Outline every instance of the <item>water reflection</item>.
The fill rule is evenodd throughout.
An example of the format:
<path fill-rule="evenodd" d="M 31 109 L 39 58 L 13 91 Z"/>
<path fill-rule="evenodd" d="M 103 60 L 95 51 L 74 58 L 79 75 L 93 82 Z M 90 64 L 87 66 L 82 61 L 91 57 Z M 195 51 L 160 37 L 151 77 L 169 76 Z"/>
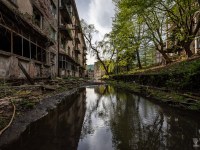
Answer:
<path fill-rule="evenodd" d="M 183 111 L 181 111 L 157 105 L 141 97 L 113 87 L 105 85 L 106 86 L 98 86 L 88 87 L 73 95 L 61 104 L 59 105 L 58 109 L 52 111 L 49 115 L 30 125 L 18 140 L 0 149 L 3 150 L 81 150 L 110 150 L 114 149 L 119 150 L 187 150 L 193 149 L 193 142 L 194 138 L 200 138 L 200 121 L 197 114 L 193 114 Z"/>
<path fill-rule="evenodd" d="M 87 110 L 83 126 L 78 148 L 80 150 L 96 150 L 109 149 L 107 150 L 116 149 L 124 150 L 135 149 L 139 149 L 143 150 L 145 149 L 154 150 L 171 149 L 175 150 L 182 149 L 192 149 L 193 142 L 192 141 L 193 137 L 198 136 L 198 130 L 200 127 L 200 120 L 196 117 L 188 116 L 183 113 L 185 112 L 180 112 L 173 109 L 161 107 L 147 100 L 133 94 L 128 93 L 120 89 L 115 89 L 110 86 L 100 86 L 93 88 L 87 88 Z"/>
<path fill-rule="evenodd" d="M 77 93 L 69 97 L 58 106 L 58 109 L 52 111 L 45 117 L 34 123 L 30 125 L 27 129 L 21 136 L 19 139 L 8 145 L 1 148 L 0 149 L 5 150 L 76 150 L 77 148 L 82 126 L 86 109 L 86 103 L 85 101 L 86 97 L 85 93 L 85 89 L 81 89 L 80 93 Z"/>

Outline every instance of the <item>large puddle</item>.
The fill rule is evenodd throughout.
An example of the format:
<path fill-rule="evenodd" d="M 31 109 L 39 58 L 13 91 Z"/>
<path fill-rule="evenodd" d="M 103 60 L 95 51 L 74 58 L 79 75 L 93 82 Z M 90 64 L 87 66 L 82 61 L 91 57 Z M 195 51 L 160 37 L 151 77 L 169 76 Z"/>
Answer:
<path fill-rule="evenodd" d="M 51 111 L 47 116 L 31 124 L 21 136 L 19 139 L 13 142 L 8 145 L 4 145 L 0 150 L 77 150 L 133 150 L 137 149 L 142 150 L 182 150 L 199 149 L 193 147 L 193 140 L 200 140 L 200 118 L 196 115 L 189 113 L 185 111 L 181 111 L 164 106 L 160 106 L 148 100 L 141 97 L 110 86 L 92 86 L 81 90 L 79 94 L 73 96 L 69 99 L 61 103 L 56 110 Z"/>

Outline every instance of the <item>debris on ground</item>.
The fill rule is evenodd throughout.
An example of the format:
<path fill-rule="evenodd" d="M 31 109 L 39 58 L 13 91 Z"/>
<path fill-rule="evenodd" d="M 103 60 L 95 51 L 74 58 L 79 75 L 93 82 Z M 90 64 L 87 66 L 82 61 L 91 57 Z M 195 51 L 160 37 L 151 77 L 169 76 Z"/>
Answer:
<path fill-rule="evenodd" d="M 59 78 L 55 78 L 57 79 L 50 80 L 46 80 L 35 82 L 35 84 L 33 85 L 24 84 L 16 86 L 12 86 L 12 84 L 6 83 L 4 82 L 0 83 L 0 132 L 8 125 L 13 115 L 13 104 L 15 105 L 16 109 L 16 115 L 21 115 L 19 114 L 24 113 L 29 110 L 34 109 L 35 105 L 39 103 L 39 102 L 46 97 L 75 88 L 85 84 L 87 84 L 88 81 L 84 79 L 78 78 L 64 78 L 66 79 Z"/>

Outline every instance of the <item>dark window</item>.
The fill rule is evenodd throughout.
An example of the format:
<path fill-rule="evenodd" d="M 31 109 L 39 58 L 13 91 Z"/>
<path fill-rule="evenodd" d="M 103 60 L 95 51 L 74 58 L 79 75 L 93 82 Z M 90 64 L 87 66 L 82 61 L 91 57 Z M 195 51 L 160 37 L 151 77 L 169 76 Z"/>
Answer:
<path fill-rule="evenodd" d="M 54 42 L 57 38 L 56 35 L 56 31 L 52 28 L 51 27 L 51 31 L 50 36 L 52 40 L 53 38 Z"/>
<path fill-rule="evenodd" d="M 46 52 L 43 48 L 42 51 L 42 62 L 46 63 Z"/>
<path fill-rule="evenodd" d="M 13 34 L 13 53 L 18 55 L 22 56 L 22 37 L 14 33 Z"/>
<path fill-rule="evenodd" d="M 66 40 L 63 38 L 61 38 L 61 48 L 65 49 L 66 47 Z"/>
<path fill-rule="evenodd" d="M 37 59 L 38 61 L 42 61 L 42 49 L 39 47 L 37 47 Z"/>
<path fill-rule="evenodd" d="M 36 55 L 37 57 L 36 50 L 36 45 L 32 43 L 31 44 L 31 59 L 37 60 L 35 59 L 37 59 Z"/>
<path fill-rule="evenodd" d="M 9 31 L 4 28 L 0 26 L 0 50 L 6 51 L 7 52 L 11 52 L 11 35 L 10 31 Z"/>
<path fill-rule="evenodd" d="M 68 62 L 66 60 L 65 64 L 67 70 L 68 68 Z"/>
<path fill-rule="evenodd" d="M 62 68 L 62 64 L 63 56 L 59 56 L 59 68 Z"/>
<path fill-rule="evenodd" d="M 64 70 L 66 66 L 65 62 L 66 60 L 66 57 L 63 57 L 63 62 L 61 63 L 63 63 L 62 67 L 63 67 Z"/>
<path fill-rule="evenodd" d="M 28 40 L 24 39 L 23 40 L 23 56 L 27 58 L 30 58 L 30 44 Z"/>
<path fill-rule="evenodd" d="M 68 49 L 68 55 L 71 56 L 71 51 L 69 46 Z"/>
<path fill-rule="evenodd" d="M 51 3 L 50 7 L 51 13 L 54 18 L 56 18 L 56 7 L 54 3 L 53 2 L 52 0 Z"/>

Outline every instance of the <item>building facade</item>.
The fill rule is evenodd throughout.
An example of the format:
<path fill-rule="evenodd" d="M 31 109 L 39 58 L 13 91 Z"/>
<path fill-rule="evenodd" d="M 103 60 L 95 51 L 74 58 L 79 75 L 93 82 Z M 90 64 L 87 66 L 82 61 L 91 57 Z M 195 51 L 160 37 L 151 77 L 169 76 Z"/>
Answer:
<path fill-rule="evenodd" d="M 91 79 L 94 79 L 94 65 L 87 65 L 86 72 L 86 76 Z"/>
<path fill-rule="evenodd" d="M 75 2 L 74 0 L 0 0 L 0 79 L 18 79 L 25 78 L 25 74 L 23 70 L 32 78 L 44 78 L 60 76 L 62 77 L 71 76 L 84 76 L 84 74 L 86 63 L 86 47 L 81 28 L 78 14 Z"/>

